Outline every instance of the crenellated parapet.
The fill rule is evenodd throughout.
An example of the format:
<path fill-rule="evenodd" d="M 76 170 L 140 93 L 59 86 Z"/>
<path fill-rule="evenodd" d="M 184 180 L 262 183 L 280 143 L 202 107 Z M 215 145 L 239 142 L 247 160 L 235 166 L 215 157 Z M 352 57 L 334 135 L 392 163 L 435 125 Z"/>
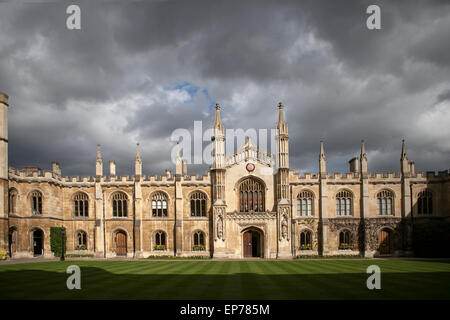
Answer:
<path fill-rule="evenodd" d="M 351 172 L 343 173 L 335 172 L 330 175 L 329 175 L 327 180 L 327 184 L 360 184 L 361 182 L 361 176 L 359 172 Z"/>
<path fill-rule="evenodd" d="M 319 184 L 320 177 L 319 174 L 315 174 L 307 172 L 303 173 L 300 173 L 293 170 L 290 170 L 289 183 L 291 185 L 308 185 Z"/>

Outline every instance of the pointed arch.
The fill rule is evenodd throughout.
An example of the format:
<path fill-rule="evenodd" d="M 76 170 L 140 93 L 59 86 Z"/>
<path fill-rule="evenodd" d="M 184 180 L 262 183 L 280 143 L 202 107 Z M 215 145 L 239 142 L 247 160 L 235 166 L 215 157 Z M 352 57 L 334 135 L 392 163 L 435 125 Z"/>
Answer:
<path fill-rule="evenodd" d="M 389 189 L 384 189 L 380 190 L 377 194 L 377 215 L 393 215 L 394 213 L 394 192 Z"/>
<path fill-rule="evenodd" d="M 237 191 L 238 207 L 240 212 L 264 212 L 265 208 L 265 186 L 264 182 L 260 179 L 253 176 L 248 176 L 242 179 L 241 179 L 237 186 Z"/>
<path fill-rule="evenodd" d="M 125 192 L 121 191 L 115 191 L 115 192 L 111 194 L 112 216 L 115 217 L 127 217 L 128 215 L 128 204 L 129 198 L 127 194 Z"/>
<path fill-rule="evenodd" d="M 158 190 L 153 192 L 150 195 L 151 203 L 151 207 L 152 217 L 167 217 L 168 215 L 168 195 L 167 193 L 163 191 Z"/>
<path fill-rule="evenodd" d="M 417 197 L 417 213 L 420 215 L 431 215 L 433 212 L 433 195 L 432 191 L 428 188 L 426 188 L 418 192 Z"/>
<path fill-rule="evenodd" d="M 16 214 L 17 212 L 18 196 L 18 192 L 16 188 L 12 187 L 9 189 L 8 198 L 8 213 L 11 214 Z"/>
<path fill-rule="evenodd" d="M 297 215 L 298 217 L 305 216 L 313 216 L 314 214 L 314 194 L 311 190 L 307 189 L 302 189 L 297 195 Z"/>
<path fill-rule="evenodd" d="M 73 204 L 73 209 L 74 217 L 88 217 L 89 215 L 89 195 L 85 192 L 80 190 L 75 192 L 72 196 Z"/>
<path fill-rule="evenodd" d="M 353 215 L 353 192 L 347 189 L 342 189 L 337 192 L 335 197 L 336 201 L 336 216 L 349 216 Z"/>

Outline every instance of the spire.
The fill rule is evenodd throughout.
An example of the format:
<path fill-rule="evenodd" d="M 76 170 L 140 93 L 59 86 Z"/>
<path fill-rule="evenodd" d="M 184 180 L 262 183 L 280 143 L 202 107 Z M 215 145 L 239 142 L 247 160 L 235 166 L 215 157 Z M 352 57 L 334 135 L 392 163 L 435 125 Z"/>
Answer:
<path fill-rule="evenodd" d="M 402 149 L 400 163 L 401 161 L 401 172 L 404 173 L 409 173 L 410 171 L 410 163 L 409 163 L 407 155 L 406 150 L 405 140 L 402 140 Z"/>
<path fill-rule="evenodd" d="M 101 150 L 101 146 L 99 143 L 97 146 L 97 160 L 102 160 Z"/>
<path fill-rule="evenodd" d="M 322 139 L 320 142 L 320 149 L 319 160 L 326 160 L 324 149 L 324 144 Z"/>
<path fill-rule="evenodd" d="M 214 129 L 218 129 L 222 131 L 223 129 L 223 125 L 221 120 L 220 111 L 220 106 L 217 102 L 215 107 L 216 109 L 216 110 L 214 126 Z"/>
<path fill-rule="evenodd" d="M 284 114 L 284 110 L 283 110 L 284 108 L 282 102 L 279 102 L 278 106 L 279 110 L 278 129 L 280 126 L 280 125 L 285 123 Z"/>
<path fill-rule="evenodd" d="M 137 160 L 141 161 L 140 148 L 139 142 L 138 144 L 137 142 L 136 156 L 136 160 Z"/>
<path fill-rule="evenodd" d="M 183 163 L 181 157 L 180 143 L 178 141 L 177 144 L 177 149 L 176 166 L 176 175 L 181 175 L 183 170 L 182 169 Z"/>
<path fill-rule="evenodd" d="M 361 146 L 360 163 L 360 169 L 361 173 L 367 173 L 368 168 L 367 167 L 367 155 L 365 149 L 365 141 L 363 140 L 361 140 Z"/>
<path fill-rule="evenodd" d="M 365 141 L 363 140 L 361 140 L 361 157 L 366 157 L 365 145 Z"/>
<path fill-rule="evenodd" d="M 142 161 L 140 153 L 140 146 L 138 142 L 137 145 L 136 153 L 135 166 L 135 175 L 137 176 L 141 176 L 142 174 Z"/>
<path fill-rule="evenodd" d="M 319 173 L 326 173 L 326 158 L 324 150 L 324 144 L 322 140 L 320 142 L 320 146 L 319 163 Z"/>
<path fill-rule="evenodd" d="M 407 155 L 406 150 L 405 140 L 403 138 L 402 143 L 402 145 L 401 160 L 406 159 L 407 159 Z"/>

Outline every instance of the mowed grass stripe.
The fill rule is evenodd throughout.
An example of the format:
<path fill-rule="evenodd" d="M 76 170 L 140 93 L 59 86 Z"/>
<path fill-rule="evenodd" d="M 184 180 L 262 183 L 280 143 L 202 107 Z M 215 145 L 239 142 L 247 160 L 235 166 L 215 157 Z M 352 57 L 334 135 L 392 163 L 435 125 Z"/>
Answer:
<path fill-rule="evenodd" d="M 115 263 L 110 266 L 109 270 L 102 270 L 102 273 L 97 272 L 96 267 L 88 266 L 81 266 L 81 274 L 82 290 L 69 290 L 63 287 L 58 293 L 59 296 L 63 296 L 70 299 L 77 299 L 82 297 L 93 298 L 91 295 L 95 294 L 95 292 L 100 292 L 103 296 L 108 297 L 112 295 L 116 295 L 118 290 L 125 287 L 127 283 L 129 283 L 135 272 L 145 267 L 145 265 L 134 262 L 121 261 Z M 105 290 L 109 284 L 110 289 Z M 122 292 L 126 293 L 126 289 Z"/>
<path fill-rule="evenodd" d="M 304 272 L 302 273 L 296 273 L 299 266 L 296 261 L 283 261 L 283 263 L 277 266 L 282 269 L 284 274 L 286 274 L 285 281 L 289 284 L 285 285 L 288 288 L 292 288 L 290 294 L 300 299 L 313 299 L 312 297 L 319 296 L 323 298 L 332 298 L 337 295 L 342 294 L 348 284 L 349 277 L 341 278 L 337 271 L 341 267 L 334 265 L 326 265 L 326 269 L 323 264 L 319 266 L 316 262 L 310 263 L 307 262 L 301 265 Z M 346 293 L 346 296 L 352 296 L 352 293 Z"/>
<path fill-rule="evenodd" d="M 288 299 L 288 295 L 289 289 L 279 278 L 280 276 L 275 273 L 273 268 L 268 268 L 269 265 L 273 265 L 269 262 L 265 261 L 261 261 L 253 263 L 255 270 L 258 270 L 258 282 L 262 290 L 259 290 L 257 299 Z M 289 288 L 293 283 L 288 283 Z M 267 290 L 267 288 L 271 288 L 271 291 Z"/>
<path fill-rule="evenodd" d="M 173 296 L 167 296 L 163 298 L 168 299 L 176 298 L 177 293 L 178 294 L 186 296 L 185 290 L 183 288 L 184 285 L 194 283 L 188 278 L 193 278 L 188 274 L 191 273 L 195 274 L 205 271 L 209 266 L 200 262 L 193 262 L 190 268 L 184 268 L 181 272 L 179 271 L 175 274 L 171 276 L 166 274 L 158 273 L 160 274 L 153 274 L 149 273 L 144 275 L 138 275 L 129 280 L 126 284 L 121 287 L 124 292 L 128 292 L 128 296 L 123 299 L 139 299 L 139 296 L 151 297 L 155 299 L 163 299 L 159 297 L 158 296 L 158 292 L 154 292 L 156 287 L 155 282 L 163 283 L 167 283 L 167 279 L 177 277 L 180 279 L 182 284 L 177 284 L 177 291 L 173 293 Z M 180 264 L 180 267 L 187 267 Z M 183 281 L 185 279 L 190 281 Z M 153 268 L 149 270 L 155 270 Z"/>
<path fill-rule="evenodd" d="M 216 262 L 209 262 L 198 263 L 198 268 L 195 268 L 195 272 L 191 275 L 186 275 L 187 281 L 183 281 L 181 285 L 179 284 L 178 286 L 180 290 L 180 295 L 173 297 L 176 299 L 182 299 L 186 296 L 191 298 L 189 299 L 211 299 L 212 294 L 214 297 L 214 292 L 211 292 L 212 290 L 217 291 L 217 287 L 223 285 L 223 275 L 219 275 L 219 271 L 223 264 Z"/>
<path fill-rule="evenodd" d="M 241 283 L 237 281 L 237 277 L 241 271 L 239 263 L 231 263 L 227 261 L 223 261 L 219 263 L 223 264 L 220 270 L 223 274 L 224 280 L 221 287 L 217 287 L 216 296 L 212 296 L 209 298 L 214 299 L 223 300 L 232 298 L 237 299 L 236 295 L 241 292 L 242 288 Z"/>
<path fill-rule="evenodd" d="M 119 277 L 113 277 L 110 279 L 104 281 L 108 284 L 114 283 L 114 287 L 110 288 L 110 291 L 106 292 L 102 291 L 97 294 L 93 293 L 96 299 L 106 299 L 110 298 L 119 299 L 134 299 L 139 291 L 133 290 L 133 286 L 137 286 L 147 289 L 142 294 L 144 295 L 144 299 L 170 299 L 170 297 L 165 296 L 165 292 L 170 291 L 177 280 L 177 274 L 183 273 L 183 269 L 189 268 L 196 262 L 184 262 L 172 261 L 172 264 L 167 264 L 164 270 L 164 273 L 148 274 L 140 277 L 135 275 L 134 277 L 126 277 L 120 287 L 116 286 L 117 278 Z M 103 286 L 100 281 L 98 286 Z M 168 276 L 168 274 L 173 274 L 173 276 Z M 128 285 L 124 284 L 128 281 Z"/>
<path fill-rule="evenodd" d="M 273 283 L 273 286 L 278 290 L 273 290 L 269 298 L 272 299 L 307 299 L 308 295 L 304 293 L 311 289 L 320 288 L 322 283 L 316 279 L 309 279 L 300 277 L 303 275 L 291 271 L 280 265 L 270 262 L 262 264 L 262 267 L 267 270 L 266 273 L 272 275 L 270 278 Z"/>
<path fill-rule="evenodd" d="M 69 261 L 61 262 L 57 261 L 14 265 L 0 265 L 0 296 L 4 299 L 185 299 L 378 299 L 450 299 L 450 261 L 384 260 L 277 261 Z M 69 276 L 66 272 L 68 265 L 79 265 L 82 273 L 82 290 L 67 290 L 66 281 Z M 381 280 L 382 290 L 367 290 L 366 281 L 370 275 L 365 273 L 368 265 L 378 265 L 381 269 Z"/>

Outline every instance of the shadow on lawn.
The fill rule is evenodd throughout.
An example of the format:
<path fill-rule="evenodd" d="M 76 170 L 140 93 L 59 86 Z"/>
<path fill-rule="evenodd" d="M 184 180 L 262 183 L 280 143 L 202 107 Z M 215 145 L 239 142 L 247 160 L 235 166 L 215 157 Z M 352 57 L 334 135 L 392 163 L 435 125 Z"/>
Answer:
<path fill-rule="evenodd" d="M 248 273 L 204 275 L 188 274 L 113 274 L 99 268 L 81 267 L 81 290 L 67 290 L 66 282 L 70 274 L 37 270 L 5 271 L 0 272 L 0 299 L 170 299 L 190 300 L 201 299 L 296 299 L 450 299 L 450 272 L 422 273 L 381 273 L 381 290 L 368 290 L 365 283 L 370 274 L 361 273 L 345 274 L 291 274 L 267 275 Z"/>

